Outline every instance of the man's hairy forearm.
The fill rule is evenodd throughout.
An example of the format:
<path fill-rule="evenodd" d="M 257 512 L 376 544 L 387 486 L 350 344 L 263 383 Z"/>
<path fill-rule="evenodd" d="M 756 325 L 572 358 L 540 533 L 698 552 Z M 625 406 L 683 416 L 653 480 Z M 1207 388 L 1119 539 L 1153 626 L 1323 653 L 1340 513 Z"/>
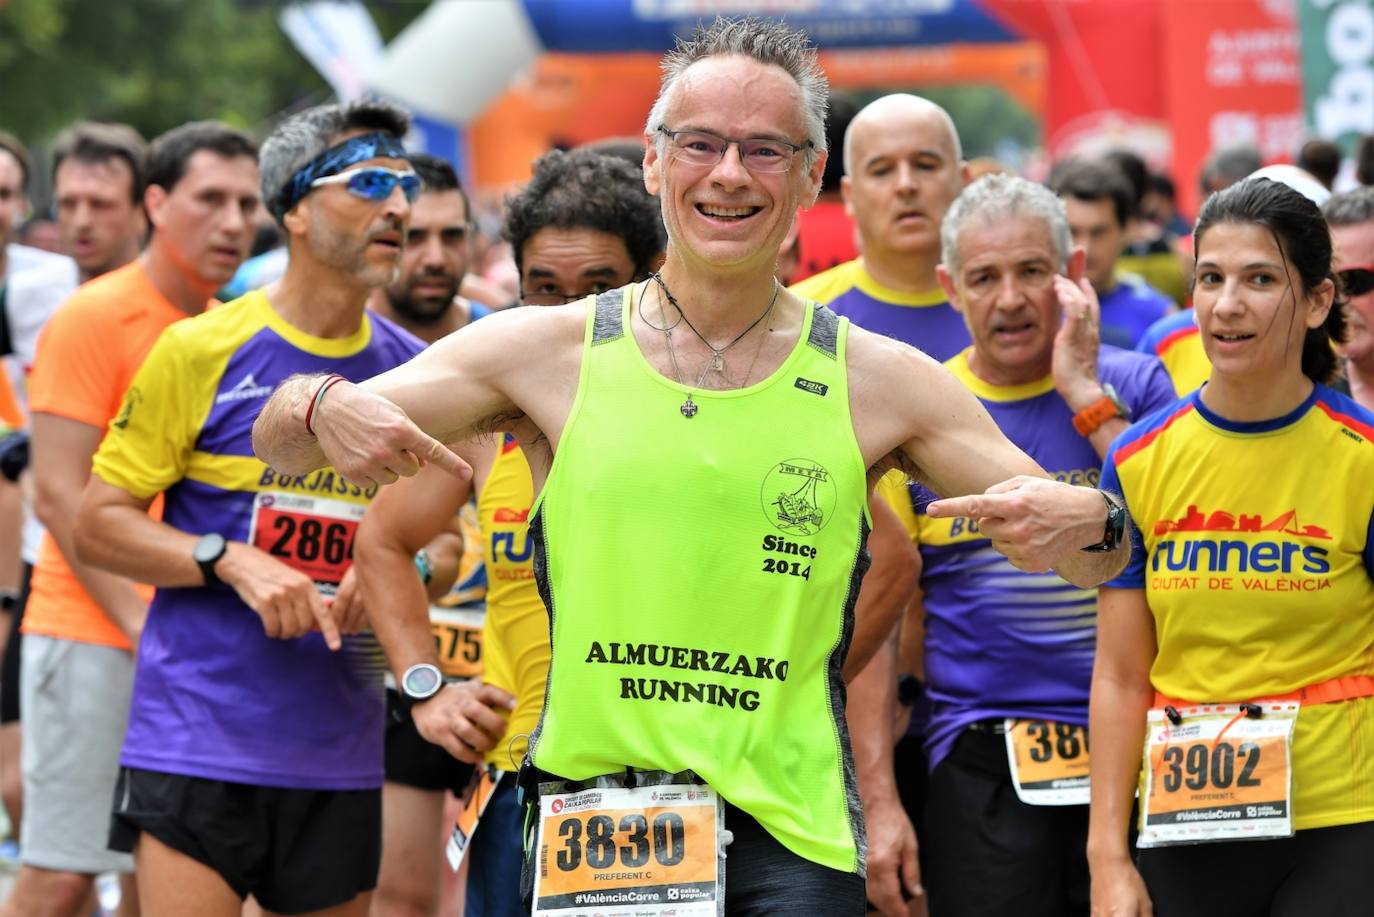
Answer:
<path fill-rule="evenodd" d="M 263 461 L 277 471 L 292 474 L 302 474 L 324 466 L 327 462 L 316 438 L 307 429 L 304 421 L 311 398 L 324 378 L 324 374 L 292 376 L 282 383 L 264 406 L 253 427 L 252 437 L 254 452 Z"/>
<path fill-rule="evenodd" d="M 1129 537 L 1123 536 L 1122 542 L 1116 550 L 1108 552 L 1092 552 L 1078 551 L 1065 558 L 1056 568 L 1058 575 L 1067 581 L 1083 588 L 1093 588 L 1116 577 L 1126 566 L 1130 558 L 1132 547 Z"/>

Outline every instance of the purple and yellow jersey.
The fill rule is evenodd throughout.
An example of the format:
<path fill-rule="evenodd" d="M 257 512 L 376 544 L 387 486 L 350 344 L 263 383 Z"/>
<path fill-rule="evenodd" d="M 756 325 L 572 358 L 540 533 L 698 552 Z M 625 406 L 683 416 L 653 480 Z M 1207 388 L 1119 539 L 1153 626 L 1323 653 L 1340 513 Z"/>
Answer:
<path fill-rule="evenodd" d="M 1157 356 L 1163 364 L 1173 382 L 1176 393 L 1181 396 L 1197 390 L 1210 377 L 1211 365 L 1203 346 L 1194 311 L 1187 309 L 1164 317 L 1151 325 L 1136 347 L 1139 351 Z"/>
<path fill-rule="evenodd" d="M 94 459 L 93 473 L 141 500 L 165 492 L 164 522 L 188 534 L 219 533 L 229 540 L 250 543 L 314 579 L 324 595 L 332 594 L 351 563 L 352 540 L 359 518 L 376 491 L 349 484 L 329 468 L 298 476 L 277 474 L 253 455 L 250 429 L 264 402 L 278 384 L 292 374 L 334 372 L 358 382 L 404 363 L 424 347 L 420 341 L 380 317 L 366 315 L 357 332 L 347 338 L 317 338 L 286 323 L 259 290 L 205 314 L 172 324 L 160 337 L 130 385 L 124 405 Z M 383 657 L 373 634 L 347 636 L 342 651 L 332 653 L 317 632 L 291 641 L 267 638 L 260 619 L 227 584 L 156 590 L 139 646 L 129 722 L 121 760 L 125 766 L 254 785 L 318 789 L 365 789 L 382 786 Z"/>
<path fill-rule="evenodd" d="M 1150 673 L 1154 689 L 1168 697 L 1200 702 L 1245 701 L 1284 694 L 1340 676 L 1374 674 L 1374 413 L 1320 384 L 1297 409 L 1275 420 L 1240 423 L 1217 416 L 1195 391 L 1130 428 L 1113 445 L 1103 468 L 1103 487 L 1121 492 L 1131 513 L 1134 551 L 1130 565 L 1110 587 L 1143 590 L 1154 620 L 1159 650 Z M 1374 697 L 1302 708 L 1292 746 L 1295 826 L 1304 829 L 1374 820 Z"/>
<path fill-rule="evenodd" d="M 944 758 L 963 729 L 977 720 L 1000 717 L 1034 717 L 1085 725 L 1096 634 L 1096 591 L 1074 586 L 1053 573 L 1033 574 L 1017 570 L 967 518 L 932 519 L 923 510 L 936 496 L 918 484 L 910 487 L 918 522 L 917 539 L 924 564 L 920 581 L 926 613 L 925 659 L 927 686 L 933 705 L 926 746 L 932 769 Z M 968 367 L 969 350 L 944 365 L 977 396 L 1006 436 L 1056 479 L 1077 485 L 1096 485 L 1101 461 L 1089 440 L 1074 431 L 1071 412 L 1049 377 L 1020 386 L 993 386 L 979 379 Z M 1105 345 L 1099 355 L 1098 378 L 1114 387 L 1136 415 L 1147 414 L 1174 399 L 1168 377 L 1156 359 Z"/>
<path fill-rule="evenodd" d="M 940 289 L 915 294 L 898 291 L 881 285 L 869 275 L 859 258 L 804 280 L 790 289 L 800 297 L 826 306 L 865 330 L 893 338 L 920 349 L 936 360 L 948 360 L 970 344 L 970 335 L 962 316 L 950 305 L 944 292 Z"/>
<path fill-rule="evenodd" d="M 1127 272 L 1117 272 L 1113 288 L 1100 296 L 1100 339 L 1102 343 L 1126 349 L 1135 349 L 1138 343 L 1154 323 L 1169 314 L 1173 306 L 1173 301 L 1150 285 L 1141 276 Z"/>

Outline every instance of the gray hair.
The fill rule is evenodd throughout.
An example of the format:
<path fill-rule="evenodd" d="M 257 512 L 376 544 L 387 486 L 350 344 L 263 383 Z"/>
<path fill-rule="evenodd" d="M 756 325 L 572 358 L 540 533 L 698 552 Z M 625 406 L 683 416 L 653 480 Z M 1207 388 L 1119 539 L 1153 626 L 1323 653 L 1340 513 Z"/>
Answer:
<path fill-rule="evenodd" d="M 1026 217 L 1041 220 L 1047 228 L 1061 268 L 1065 267 L 1072 248 L 1072 238 L 1067 219 L 1065 204 L 1046 187 L 1020 177 L 1001 174 L 989 174 L 968 185 L 949 208 L 941 227 L 941 252 L 943 264 L 951 276 L 957 276 L 959 265 L 958 238 L 963 229 L 970 224 L 986 225 L 1017 217 Z"/>
<path fill-rule="evenodd" d="M 306 109 L 283 120 L 265 140 L 259 152 L 259 162 L 263 202 L 272 202 L 292 177 L 304 166 L 331 146 L 331 139 L 343 132 L 357 129 L 381 131 L 402 139 L 409 129 L 411 118 L 407 111 L 389 102 L 378 99 L 362 99 L 343 104 L 327 104 Z"/>
<path fill-rule="evenodd" d="M 1332 196 L 1322 207 L 1323 214 L 1329 226 L 1348 226 L 1374 221 L 1374 186 L 1365 186 Z"/>
<path fill-rule="evenodd" d="M 816 51 L 805 31 L 791 27 L 782 22 L 755 17 L 729 18 L 718 16 L 709 27 L 699 28 L 689 40 L 677 39 L 676 47 L 666 54 L 662 62 L 663 75 L 660 90 L 647 119 L 645 132 L 653 137 L 658 153 L 663 154 L 662 135 L 656 130 L 664 124 L 673 89 L 684 72 L 692 65 L 709 57 L 729 55 L 743 55 L 761 63 L 780 67 L 793 78 L 802 92 L 807 135 L 816 149 L 805 149 L 805 162 L 808 169 L 813 165 L 817 151 L 826 149 L 825 122 L 829 99 L 829 82 L 817 62 Z"/>

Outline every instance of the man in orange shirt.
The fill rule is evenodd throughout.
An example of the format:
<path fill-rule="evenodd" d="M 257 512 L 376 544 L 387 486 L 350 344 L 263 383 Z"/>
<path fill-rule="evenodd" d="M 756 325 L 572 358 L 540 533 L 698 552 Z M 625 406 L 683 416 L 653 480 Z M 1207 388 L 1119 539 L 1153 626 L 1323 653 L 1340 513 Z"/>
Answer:
<path fill-rule="evenodd" d="M 143 202 L 146 148 L 142 137 L 126 124 L 81 122 L 69 126 L 55 139 L 53 180 L 56 220 L 64 251 L 77 262 L 82 283 L 125 264 L 137 257 L 147 226 Z"/>
<path fill-rule="evenodd" d="M 248 254 L 260 201 L 255 144 L 243 134 L 213 122 L 197 122 L 171 130 L 149 145 L 144 203 L 155 232 L 140 258 L 85 285 L 55 313 L 41 336 L 30 385 L 37 512 L 48 531 L 34 573 L 24 626 L 21 696 L 27 726 L 23 755 L 25 806 L 21 837 L 22 868 L 0 914 L 4 917 L 76 917 L 98 872 L 132 870 L 131 857 L 106 850 L 109 812 L 132 683 L 134 655 L 151 591 L 75 561 L 73 523 L 96 449 L 119 408 L 131 378 L 164 328 L 179 319 L 202 312 Z"/>

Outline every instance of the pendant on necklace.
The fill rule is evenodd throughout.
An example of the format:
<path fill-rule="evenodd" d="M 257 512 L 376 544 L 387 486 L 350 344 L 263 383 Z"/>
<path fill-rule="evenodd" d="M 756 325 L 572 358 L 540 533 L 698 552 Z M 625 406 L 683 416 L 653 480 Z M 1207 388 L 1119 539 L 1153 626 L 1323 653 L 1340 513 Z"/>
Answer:
<path fill-rule="evenodd" d="M 690 393 L 685 402 L 681 405 L 679 409 L 683 416 L 689 419 L 695 416 L 699 410 L 698 406 L 692 399 Z"/>
<path fill-rule="evenodd" d="M 709 364 L 712 371 L 723 372 L 723 361 L 721 353 L 717 352 L 713 352 L 713 357 Z"/>

